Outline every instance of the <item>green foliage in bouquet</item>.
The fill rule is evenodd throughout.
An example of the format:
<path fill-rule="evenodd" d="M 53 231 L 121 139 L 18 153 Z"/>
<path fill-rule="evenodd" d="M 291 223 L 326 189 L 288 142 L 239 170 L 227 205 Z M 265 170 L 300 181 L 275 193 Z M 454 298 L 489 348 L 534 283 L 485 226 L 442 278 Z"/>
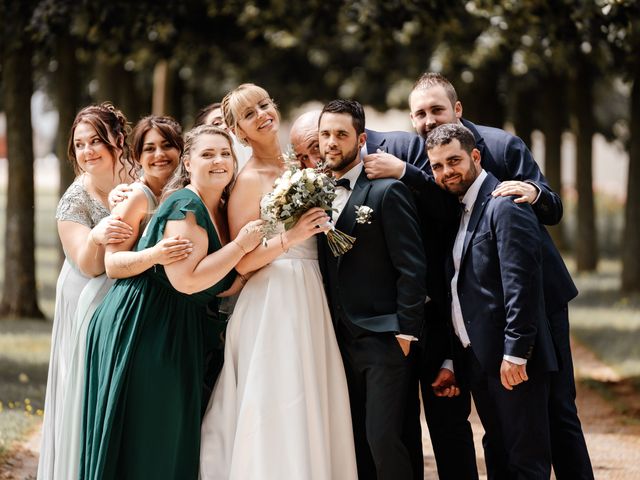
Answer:
<path fill-rule="evenodd" d="M 305 212 L 314 207 L 318 207 L 328 211 L 332 210 L 332 203 L 335 198 L 335 183 L 332 177 L 323 171 L 321 166 L 315 169 L 309 168 L 301 169 L 298 165 L 291 147 L 285 154 L 286 171 L 274 182 L 274 190 L 266 195 L 261 205 L 262 218 L 267 221 L 264 228 L 265 242 L 267 236 L 275 233 L 278 223 L 282 222 L 286 231 L 291 229 Z M 355 241 L 355 239 L 333 228 L 326 233 L 329 245 L 334 255 L 338 256 L 349 250 Z"/>

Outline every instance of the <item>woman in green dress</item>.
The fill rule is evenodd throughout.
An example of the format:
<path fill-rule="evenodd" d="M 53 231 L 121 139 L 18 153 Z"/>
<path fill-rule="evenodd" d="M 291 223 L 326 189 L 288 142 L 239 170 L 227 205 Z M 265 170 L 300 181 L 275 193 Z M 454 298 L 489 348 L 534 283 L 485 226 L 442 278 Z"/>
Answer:
<path fill-rule="evenodd" d="M 206 307 L 218 295 L 241 284 L 243 278 L 234 279 L 234 267 L 243 256 L 259 244 L 262 235 L 259 221 L 249 222 L 233 241 L 229 241 L 224 205 L 235 173 L 236 162 L 231 139 L 227 133 L 215 127 L 201 126 L 187 133 L 181 165 L 167 187 L 166 197 L 134 249 L 140 250 L 156 244 L 164 238 L 180 236 L 191 240 L 194 249 L 187 258 L 165 266 L 156 265 L 138 276 L 117 281 L 96 312 L 89 327 L 87 349 L 87 376 L 84 408 L 83 447 L 79 479 L 196 479 L 198 475 L 204 338 L 207 320 Z"/>

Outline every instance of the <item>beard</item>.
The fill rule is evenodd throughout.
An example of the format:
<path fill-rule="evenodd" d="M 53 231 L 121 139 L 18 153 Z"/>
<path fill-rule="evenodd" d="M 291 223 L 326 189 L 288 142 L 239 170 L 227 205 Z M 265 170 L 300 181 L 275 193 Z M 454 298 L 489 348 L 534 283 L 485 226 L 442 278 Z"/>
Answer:
<path fill-rule="evenodd" d="M 454 184 L 449 184 L 445 183 L 446 179 L 447 178 L 443 179 L 442 185 L 445 190 L 450 193 L 456 195 L 460 197 L 464 196 L 477 177 L 478 175 L 478 170 L 473 162 L 472 162 L 469 169 L 462 177 L 460 181 Z"/>
<path fill-rule="evenodd" d="M 352 149 L 345 153 L 341 153 L 341 157 L 335 157 L 328 161 L 326 153 L 322 160 L 325 162 L 326 167 L 333 171 L 342 171 L 349 165 L 358 157 L 360 153 L 360 149 L 357 143 Z"/>

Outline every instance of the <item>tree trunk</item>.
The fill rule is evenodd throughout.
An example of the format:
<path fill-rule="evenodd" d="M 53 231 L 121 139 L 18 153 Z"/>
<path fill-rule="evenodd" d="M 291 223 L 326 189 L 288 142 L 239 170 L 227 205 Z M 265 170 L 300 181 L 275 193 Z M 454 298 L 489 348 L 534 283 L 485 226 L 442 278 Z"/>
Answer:
<path fill-rule="evenodd" d="M 56 153 L 59 164 L 59 197 L 61 197 L 74 179 L 75 173 L 69 161 L 67 152 L 70 129 L 80 104 L 80 96 L 78 86 L 80 82 L 78 73 L 79 69 L 75 48 L 75 43 L 72 37 L 66 33 L 60 33 L 56 40 L 55 50 L 58 63 L 57 77 L 55 83 L 55 101 L 59 115 L 59 119 L 56 137 Z M 64 254 L 61 243 L 58 241 L 58 252 L 60 268 L 64 259 Z"/>
<path fill-rule="evenodd" d="M 4 51 L 2 56 L 3 90 L 3 98 L 7 122 L 7 141 L 8 175 L 4 266 L 4 285 L 2 299 L 0 306 L 0 316 L 44 318 L 37 301 L 35 272 L 34 197 L 34 161 L 31 119 L 32 71 L 32 46 L 23 28 L 27 18 L 29 7 L 23 4 L 11 8 L 13 26 L 6 26 L 5 36 L 2 40 Z"/>
<path fill-rule="evenodd" d="M 465 84 L 459 81 L 456 86 L 458 91 L 458 95 L 463 105 L 463 116 L 478 124 L 487 125 L 499 128 L 503 128 L 505 123 L 506 117 L 504 105 L 501 101 L 502 96 L 499 91 L 500 77 L 500 72 L 504 71 L 502 66 L 495 65 L 491 65 L 476 74 L 472 84 Z"/>
<path fill-rule="evenodd" d="M 625 212 L 625 231 L 622 248 L 622 262 L 623 266 L 622 277 L 622 290 L 626 292 L 640 292 L 640 67 L 636 66 L 631 97 L 631 110 L 628 177 L 627 198 Z"/>
<path fill-rule="evenodd" d="M 516 133 L 525 143 L 531 151 L 532 145 L 532 135 L 534 128 L 533 116 L 531 110 L 531 105 L 534 100 L 535 92 L 529 89 L 523 89 L 515 92 L 515 100 L 514 125 Z"/>
<path fill-rule="evenodd" d="M 561 178 L 562 166 L 561 159 L 562 135 L 565 124 L 562 116 L 557 113 L 565 108 L 563 81 L 560 77 L 552 76 L 546 80 L 541 100 L 543 115 L 541 124 L 544 136 L 545 146 L 545 166 L 544 173 L 548 183 L 552 190 L 562 197 L 562 182 Z M 567 248 L 563 225 L 561 221 L 558 225 L 547 227 L 557 247 L 562 250 Z"/>
<path fill-rule="evenodd" d="M 57 133 L 56 152 L 59 162 L 60 181 L 59 190 L 60 197 L 72 182 L 75 176 L 73 169 L 68 160 L 67 149 L 70 129 L 79 107 L 80 99 L 78 88 L 80 82 L 78 74 L 79 68 L 75 53 L 75 43 L 71 36 L 62 32 L 57 39 L 56 46 L 56 56 L 58 63 L 55 96 L 56 103 L 59 114 L 59 121 Z"/>
<path fill-rule="evenodd" d="M 595 130 L 595 121 L 593 111 L 593 94 L 594 72 L 587 59 L 581 59 L 578 63 L 573 89 L 573 112 L 575 116 L 574 131 L 576 138 L 576 186 L 578 195 L 577 214 L 577 232 L 575 246 L 575 253 L 578 272 L 594 271 L 597 267 L 598 260 L 597 237 L 595 223 L 595 217 L 592 164 L 592 143 Z"/>
<path fill-rule="evenodd" d="M 101 53 L 98 53 L 95 68 L 96 77 L 98 82 L 98 88 L 95 96 L 96 102 L 100 103 L 108 101 L 118 107 L 120 93 L 116 63 Z"/>
<path fill-rule="evenodd" d="M 176 110 L 174 107 L 175 73 L 170 65 L 168 60 L 163 59 L 157 62 L 154 69 L 153 78 L 153 89 L 152 112 L 155 115 L 167 115 L 176 116 Z"/>

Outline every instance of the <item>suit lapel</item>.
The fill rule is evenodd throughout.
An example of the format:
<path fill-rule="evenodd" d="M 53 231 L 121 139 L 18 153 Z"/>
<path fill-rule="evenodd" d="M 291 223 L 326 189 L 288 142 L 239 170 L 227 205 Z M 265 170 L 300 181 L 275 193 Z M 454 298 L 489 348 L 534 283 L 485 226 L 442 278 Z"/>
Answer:
<path fill-rule="evenodd" d="M 489 174 L 482 184 L 480 189 L 472 211 L 465 235 L 461 259 L 461 265 L 464 260 L 468 247 L 468 245 L 478 225 L 479 221 L 486 206 L 491 197 L 491 193 L 499 182 L 495 178 Z"/>
<path fill-rule="evenodd" d="M 339 217 L 335 225 L 336 228 L 346 234 L 352 236 L 356 223 L 356 211 L 354 207 L 356 206 L 364 205 L 366 201 L 368 193 L 371 187 L 371 183 L 367 178 L 364 168 L 356 181 L 356 182 L 352 190 L 352 192 Z M 342 255 L 338 259 L 338 266 L 340 266 Z"/>

